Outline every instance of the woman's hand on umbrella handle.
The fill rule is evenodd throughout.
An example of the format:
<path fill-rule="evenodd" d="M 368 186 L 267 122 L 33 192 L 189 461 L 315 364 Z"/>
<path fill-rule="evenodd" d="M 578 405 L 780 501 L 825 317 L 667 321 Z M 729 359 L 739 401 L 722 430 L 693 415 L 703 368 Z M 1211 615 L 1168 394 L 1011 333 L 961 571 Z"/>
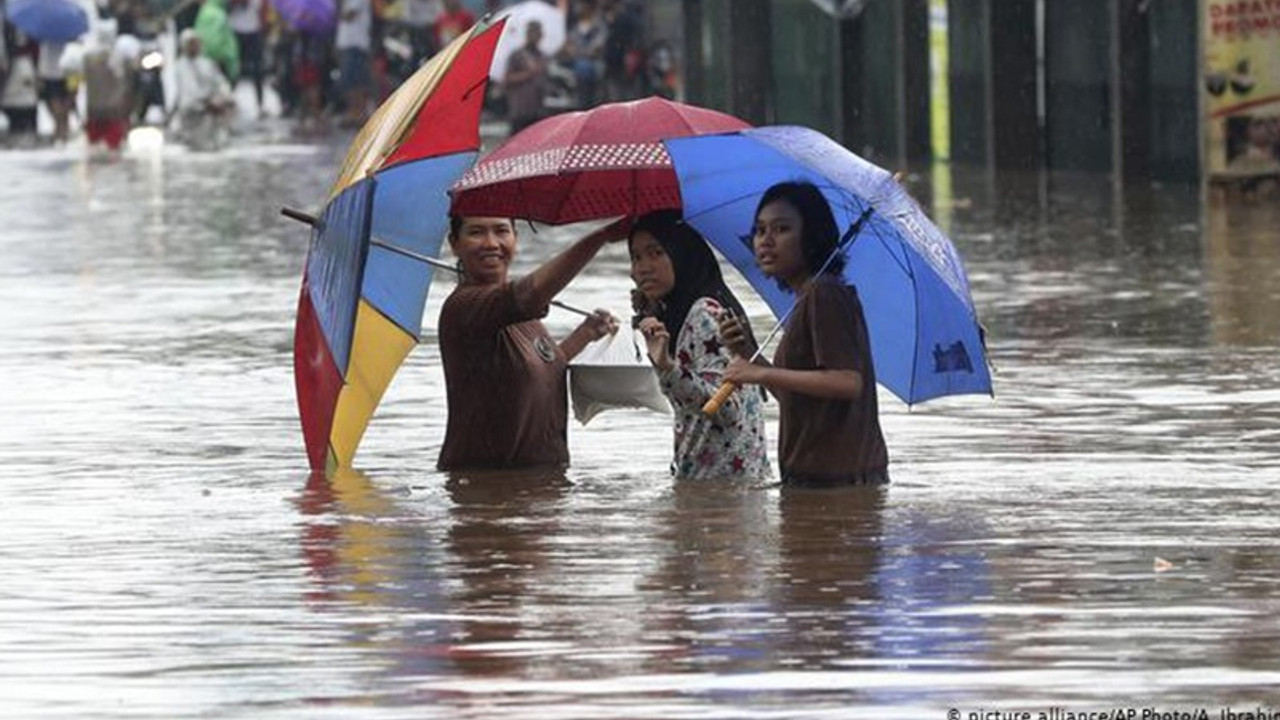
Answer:
<path fill-rule="evenodd" d="M 607 335 L 612 335 L 618 331 L 618 321 L 609 311 L 602 309 L 596 309 L 592 315 L 583 320 L 580 326 L 587 335 L 591 341 L 599 340 Z"/>
<path fill-rule="evenodd" d="M 669 353 L 670 334 L 663 323 L 654 317 L 645 317 L 640 322 L 638 327 L 645 339 L 649 356 L 652 363 L 659 371 L 665 372 L 671 369 L 674 365 Z"/>
<path fill-rule="evenodd" d="M 721 342 L 736 356 L 744 358 L 750 357 L 755 353 L 756 349 L 745 329 L 744 321 L 732 313 L 727 311 L 720 316 L 718 323 L 718 330 Z"/>
<path fill-rule="evenodd" d="M 745 384 L 763 384 L 768 367 L 754 363 L 740 356 L 735 356 L 730 361 L 722 375 L 722 383 L 712 397 L 704 405 L 702 409 L 705 415 L 714 415 L 735 390 Z"/>
<path fill-rule="evenodd" d="M 718 412 L 720 408 L 737 389 L 738 386 L 725 380 L 718 388 L 714 395 L 703 405 L 702 410 L 703 414 L 709 416 L 713 416 Z"/>
<path fill-rule="evenodd" d="M 722 375 L 722 381 L 738 386 L 750 384 L 763 384 L 768 368 L 763 365 L 752 362 L 738 355 L 730 360 Z"/>

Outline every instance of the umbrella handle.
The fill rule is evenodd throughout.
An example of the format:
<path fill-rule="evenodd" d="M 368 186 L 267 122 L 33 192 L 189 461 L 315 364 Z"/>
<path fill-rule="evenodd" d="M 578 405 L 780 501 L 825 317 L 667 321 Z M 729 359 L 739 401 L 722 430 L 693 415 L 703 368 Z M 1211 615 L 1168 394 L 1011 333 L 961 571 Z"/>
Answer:
<path fill-rule="evenodd" d="M 289 218 L 314 227 L 320 223 L 319 218 L 313 215 L 286 206 L 280 209 L 282 215 Z"/>
<path fill-rule="evenodd" d="M 702 407 L 702 412 L 706 415 L 710 416 L 715 415 L 723 404 L 731 396 L 738 386 L 731 382 L 725 381 L 719 387 L 715 393 Z"/>

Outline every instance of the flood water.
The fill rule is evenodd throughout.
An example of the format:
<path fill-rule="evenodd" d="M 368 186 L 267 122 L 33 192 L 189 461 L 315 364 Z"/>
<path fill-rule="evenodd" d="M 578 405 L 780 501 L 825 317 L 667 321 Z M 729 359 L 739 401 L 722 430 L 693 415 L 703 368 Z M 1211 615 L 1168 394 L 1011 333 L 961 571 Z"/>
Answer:
<path fill-rule="evenodd" d="M 1116 194 L 1103 178 L 993 179 L 957 171 L 910 177 L 910 187 L 954 239 L 965 259 L 997 369 L 995 397 L 950 398 L 909 409 L 880 392 L 894 483 L 885 491 L 782 492 L 776 488 L 673 484 L 668 475 L 670 420 L 644 411 L 611 412 L 570 429 L 574 465 L 563 481 L 525 478 L 478 484 L 434 472 L 446 416 L 434 321 L 450 283 L 437 282 L 425 313 L 428 335 L 393 384 L 362 445 L 357 471 L 328 480 L 308 476 L 294 399 L 291 357 L 293 318 L 308 232 L 277 214 L 281 205 L 315 209 L 336 172 L 342 139 L 316 145 L 257 139 L 213 155 L 136 150 L 117 162 L 86 162 L 82 149 L 0 152 L 0 550 L 0 716 L 7 718 L 727 718 L 939 718 L 996 710 L 1206 709 L 1280 710 L 1280 214 L 1275 200 L 1225 205 L 1178 186 Z M 627 309 L 626 253 L 613 246 L 562 296 L 575 304 Z M 524 233 L 519 271 L 565 244 L 567 232 Z M 553 333 L 573 327 L 573 316 L 552 312 Z M 748 299 L 759 328 L 767 328 L 763 305 Z"/>

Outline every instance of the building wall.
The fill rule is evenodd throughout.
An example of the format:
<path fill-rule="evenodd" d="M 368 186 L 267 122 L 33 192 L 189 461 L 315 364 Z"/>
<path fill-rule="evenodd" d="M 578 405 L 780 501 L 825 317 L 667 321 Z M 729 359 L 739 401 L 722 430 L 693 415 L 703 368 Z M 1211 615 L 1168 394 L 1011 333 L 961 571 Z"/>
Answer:
<path fill-rule="evenodd" d="M 947 106 L 951 160 L 996 169 L 1078 170 L 1107 173 L 1119 179 L 1189 180 L 1199 177 L 1198 0 L 949 0 L 947 7 Z M 841 20 L 826 14 L 810 0 L 683 0 L 690 65 L 688 99 L 761 123 L 793 123 L 817 128 L 858 152 L 896 169 L 931 160 L 928 0 L 872 0 L 856 18 Z"/>

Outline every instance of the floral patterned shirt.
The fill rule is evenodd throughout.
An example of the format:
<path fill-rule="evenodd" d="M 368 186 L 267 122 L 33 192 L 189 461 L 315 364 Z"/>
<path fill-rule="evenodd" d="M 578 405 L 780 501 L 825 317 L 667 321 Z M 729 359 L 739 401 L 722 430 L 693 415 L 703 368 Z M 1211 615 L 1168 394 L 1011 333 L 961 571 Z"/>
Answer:
<path fill-rule="evenodd" d="M 681 479 L 741 478 L 765 478 L 773 476 L 767 454 L 762 393 L 755 388 L 736 391 L 714 416 L 708 417 L 701 408 L 717 389 L 731 355 L 718 339 L 717 319 L 722 306 L 713 298 L 701 297 L 692 305 L 679 331 L 673 368 L 660 374 L 660 387 L 673 406 L 675 417 L 675 451 L 672 467 L 673 475 Z"/>

